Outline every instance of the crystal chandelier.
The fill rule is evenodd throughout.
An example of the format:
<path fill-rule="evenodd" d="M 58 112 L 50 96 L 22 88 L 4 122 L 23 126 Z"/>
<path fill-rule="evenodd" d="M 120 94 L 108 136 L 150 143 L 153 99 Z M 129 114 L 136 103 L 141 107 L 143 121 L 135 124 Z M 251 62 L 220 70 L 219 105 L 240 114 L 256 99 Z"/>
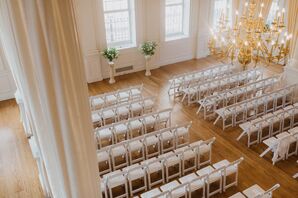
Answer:
<path fill-rule="evenodd" d="M 240 18 L 237 10 L 235 14 L 235 21 L 231 28 L 228 24 L 228 21 L 223 11 L 220 16 L 218 25 L 216 30 L 211 30 L 211 37 L 208 44 L 210 54 L 218 56 L 220 58 L 229 58 L 232 63 L 238 60 L 245 70 L 248 64 L 253 63 L 255 67 L 262 59 L 268 64 L 273 63 L 286 65 L 288 58 L 290 41 L 292 37 L 292 34 L 288 34 L 285 30 L 285 9 L 277 10 L 275 17 L 271 25 L 266 25 L 265 20 L 262 13 L 264 5 L 263 3 L 257 4 L 255 0 L 251 0 L 245 3 L 243 12 Z"/>

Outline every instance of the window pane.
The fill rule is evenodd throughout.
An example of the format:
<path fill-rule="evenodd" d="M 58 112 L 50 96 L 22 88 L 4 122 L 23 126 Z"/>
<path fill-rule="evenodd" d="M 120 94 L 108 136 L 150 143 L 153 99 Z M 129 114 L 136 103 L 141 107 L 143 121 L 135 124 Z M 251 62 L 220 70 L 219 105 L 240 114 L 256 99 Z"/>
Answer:
<path fill-rule="evenodd" d="M 269 14 L 268 15 L 267 21 L 266 23 L 270 25 L 271 25 L 271 24 L 273 21 L 276 13 L 278 9 L 278 1 L 276 0 L 274 0 L 272 3 Z"/>
<path fill-rule="evenodd" d="M 222 13 L 224 13 L 225 16 L 228 20 L 228 25 L 231 25 L 231 16 L 232 12 L 231 7 L 231 1 L 229 0 L 215 0 L 214 3 L 213 21 L 213 26 L 215 29 L 218 25 L 219 21 L 219 19 Z"/>
<path fill-rule="evenodd" d="M 166 0 L 166 5 L 177 4 L 182 4 L 183 2 L 183 0 Z"/>
<path fill-rule="evenodd" d="M 167 6 L 166 9 L 166 22 L 165 20 L 166 28 L 166 35 L 177 34 L 182 34 L 183 32 L 183 6 L 181 5 L 177 5 L 173 6 Z"/>
<path fill-rule="evenodd" d="M 104 0 L 103 3 L 104 7 L 104 11 L 108 11 L 128 9 L 128 0 Z"/>
<path fill-rule="evenodd" d="M 125 41 L 129 41 L 131 40 L 130 31 L 129 12 L 127 11 L 122 11 L 124 12 L 106 13 L 105 16 L 105 21 L 106 35 L 107 43 L 121 42 Z"/>

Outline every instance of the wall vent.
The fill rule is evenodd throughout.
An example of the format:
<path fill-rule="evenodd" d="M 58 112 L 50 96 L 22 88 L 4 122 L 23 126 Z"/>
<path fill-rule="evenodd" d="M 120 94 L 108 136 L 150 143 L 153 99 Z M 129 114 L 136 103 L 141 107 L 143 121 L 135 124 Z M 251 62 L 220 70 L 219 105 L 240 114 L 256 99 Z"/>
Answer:
<path fill-rule="evenodd" d="M 117 68 L 115 69 L 116 73 L 118 73 L 126 71 L 133 70 L 133 65 L 128 66 L 119 68 Z"/>

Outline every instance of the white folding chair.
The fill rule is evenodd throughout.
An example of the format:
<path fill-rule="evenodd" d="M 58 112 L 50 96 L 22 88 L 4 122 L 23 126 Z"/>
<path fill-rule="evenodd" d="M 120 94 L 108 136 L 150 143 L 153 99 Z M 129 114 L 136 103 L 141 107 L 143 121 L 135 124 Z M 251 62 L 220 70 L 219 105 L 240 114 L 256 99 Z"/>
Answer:
<path fill-rule="evenodd" d="M 120 120 L 126 120 L 130 118 L 131 114 L 130 108 L 131 106 L 131 102 L 125 102 L 127 103 L 119 104 L 117 105 L 116 109 L 117 119 Z"/>
<path fill-rule="evenodd" d="M 239 185 L 238 184 L 238 168 L 239 164 L 243 161 L 244 158 L 242 156 L 241 158 L 233 162 L 230 162 L 227 160 L 226 159 L 218 162 L 212 165 L 215 169 L 219 169 L 223 168 L 223 191 L 227 191 L 225 190 L 229 188 L 230 187 Z M 234 176 L 231 182 L 228 183 L 227 178 L 232 175 L 233 176 Z"/>
<path fill-rule="evenodd" d="M 113 107 L 106 108 L 101 111 L 101 115 L 103 122 L 104 125 L 116 122 L 118 121 L 117 110 L 116 106 L 111 106 Z"/>
<path fill-rule="evenodd" d="M 187 194 L 187 184 L 181 184 L 177 181 L 175 180 L 173 181 L 168 183 L 161 186 L 160 187 L 161 191 L 164 192 L 169 192 L 169 197 L 174 198 L 184 197 L 186 198 Z"/>
<path fill-rule="evenodd" d="M 199 177 L 199 176 L 194 173 L 190 173 L 192 174 L 189 174 L 180 178 L 179 177 L 179 182 L 183 184 L 189 183 L 188 190 L 188 197 L 190 198 L 192 197 L 192 193 L 196 192 L 196 196 L 194 197 L 198 197 L 198 193 L 201 194 L 200 198 L 205 198 L 205 192 L 206 188 L 205 184 L 206 176 Z M 197 192 L 200 191 L 202 192 Z"/>
<path fill-rule="evenodd" d="M 200 140 L 196 142 L 191 143 L 189 146 L 196 152 L 197 156 L 197 168 L 199 168 L 202 166 L 207 165 L 205 164 L 210 164 L 212 159 L 212 145 L 216 139 L 215 137 L 212 138 L 205 141 Z"/>
<path fill-rule="evenodd" d="M 155 97 L 150 97 L 142 99 L 144 100 L 143 106 L 143 110 L 145 113 L 148 112 L 152 112 L 152 111 L 154 107 L 155 101 Z"/>
<path fill-rule="evenodd" d="M 271 198 L 272 196 L 273 191 L 280 187 L 280 185 L 278 184 L 276 184 L 271 188 L 267 191 L 266 191 L 258 185 L 256 184 L 248 188 L 242 192 L 247 198 L 260 198 L 267 197 Z"/>
<path fill-rule="evenodd" d="M 140 118 L 133 119 L 129 119 L 128 122 L 128 128 L 130 133 L 130 137 L 133 138 L 144 134 L 145 129 L 144 128 L 144 124 L 143 124 L 141 116 Z"/>
<path fill-rule="evenodd" d="M 181 160 L 179 156 L 179 154 L 177 154 L 171 151 L 172 152 L 169 152 L 159 156 L 159 158 L 163 158 L 164 159 L 165 175 L 166 182 L 170 182 L 168 181 L 170 180 L 177 177 L 181 177 Z"/>
<path fill-rule="evenodd" d="M 206 167 L 197 171 L 196 173 L 198 176 L 202 176 L 206 175 L 207 194 L 207 198 L 208 198 L 213 195 L 217 193 L 221 193 L 223 188 L 222 187 L 222 174 L 223 168 L 219 169 L 215 169 L 211 166 L 210 165 Z M 213 188 L 214 185 L 218 186 L 217 188 L 215 187 Z"/>
<path fill-rule="evenodd" d="M 175 146 L 175 135 L 170 131 L 172 130 L 166 129 L 162 129 L 160 132 L 159 139 L 160 137 L 160 143 L 161 153 L 166 153 L 166 152 L 174 150 Z"/>
<path fill-rule="evenodd" d="M 130 164 L 138 163 L 139 162 L 144 160 L 145 158 L 145 147 L 143 142 L 143 137 L 137 137 L 139 138 L 135 138 L 128 141 L 128 145 L 129 159 Z"/>
<path fill-rule="evenodd" d="M 175 138 L 175 147 L 177 148 L 185 146 L 189 144 L 190 139 L 189 130 L 192 124 L 192 122 L 189 123 L 184 125 L 177 126 L 179 125 L 176 126 L 176 127 L 174 131 L 173 131 Z"/>
<path fill-rule="evenodd" d="M 188 172 L 196 170 L 197 164 L 197 156 L 195 151 L 191 148 L 187 146 L 181 148 L 179 148 L 173 151 L 177 154 L 180 155 L 181 161 L 181 167 L 182 175 L 184 175 Z"/>
<path fill-rule="evenodd" d="M 118 170 L 107 174 L 103 176 L 104 181 L 105 180 L 108 191 L 109 197 L 118 198 L 128 198 L 128 188 L 126 175 L 122 172 L 122 171 Z M 113 188 L 114 190 L 116 188 L 121 188 L 122 193 L 118 193 L 118 189 L 117 191 L 117 194 L 113 192 Z"/>
<path fill-rule="evenodd" d="M 127 120 L 124 120 L 113 124 L 113 130 L 114 138 L 116 143 L 126 140 L 129 138 L 129 129 Z"/>
<path fill-rule="evenodd" d="M 104 147 L 106 148 L 103 148 L 99 150 L 97 150 L 97 161 L 99 170 L 99 174 L 102 175 L 108 173 L 112 171 L 112 169 L 109 153 L 109 149 L 111 148 L 107 147 Z"/>
<path fill-rule="evenodd" d="M 124 142 L 113 145 L 110 148 L 110 155 L 112 160 L 112 164 L 113 170 L 116 170 L 129 165 L 128 155 L 127 148 L 127 142 Z"/>
<path fill-rule="evenodd" d="M 167 126 L 171 126 L 171 117 L 172 109 L 164 109 L 166 110 L 159 111 L 157 117 L 157 127 L 158 129 L 162 128 L 166 128 Z"/>
<path fill-rule="evenodd" d="M 148 181 L 148 189 L 150 189 L 154 186 L 161 184 L 165 182 L 165 177 L 163 163 L 163 159 L 154 157 L 155 158 L 151 158 L 142 162 L 141 163 L 141 164 L 146 166 L 146 170 Z"/>
<path fill-rule="evenodd" d="M 151 198 L 155 196 L 159 196 L 162 192 L 157 188 L 155 188 L 151 190 L 141 194 L 141 196 L 140 194 L 141 198 Z"/>
<path fill-rule="evenodd" d="M 156 128 L 157 120 L 157 115 L 153 113 L 149 113 L 151 114 L 144 115 L 143 119 L 142 117 L 145 130 L 145 133 L 147 133 L 155 129 Z"/>
<path fill-rule="evenodd" d="M 123 169 L 124 172 L 127 172 L 127 178 L 129 186 L 129 190 L 130 194 L 131 197 L 138 193 L 142 191 L 146 191 L 147 189 L 147 180 L 145 167 L 143 165 L 135 164 L 133 165 L 132 165 Z"/>
<path fill-rule="evenodd" d="M 161 153 L 160 148 L 160 144 L 159 135 L 157 134 L 146 134 L 144 138 L 145 149 L 146 159 L 148 159 L 152 157 L 154 157 L 160 154 Z"/>
<path fill-rule="evenodd" d="M 98 147 L 98 149 L 102 148 L 102 147 L 114 144 L 113 126 L 111 125 L 108 125 L 98 128 L 95 129 L 95 133 Z"/>

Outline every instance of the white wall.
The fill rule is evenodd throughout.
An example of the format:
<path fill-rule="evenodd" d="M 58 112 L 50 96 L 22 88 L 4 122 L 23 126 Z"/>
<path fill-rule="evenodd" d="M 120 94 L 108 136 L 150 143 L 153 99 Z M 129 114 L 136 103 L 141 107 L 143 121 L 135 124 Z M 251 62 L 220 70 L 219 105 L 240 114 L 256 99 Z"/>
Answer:
<path fill-rule="evenodd" d="M 0 101 L 9 99 L 14 98 L 14 96 L 16 89 L 15 83 L 8 65 L 4 56 L 3 47 L 2 49 L 1 41 L 0 43 Z"/>
<path fill-rule="evenodd" d="M 136 8 L 136 25 L 137 47 L 144 41 L 151 40 L 158 42 L 159 48 L 150 63 L 153 68 L 157 68 L 164 65 L 191 59 L 208 55 L 208 51 L 206 41 L 207 40 L 206 26 L 200 25 L 209 22 L 209 13 L 210 1 L 202 0 L 191 0 L 190 33 L 188 38 L 165 42 L 164 35 L 164 0 L 135 0 Z M 82 48 L 84 59 L 86 73 L 88 83 L 93 82 L 108 78 L 109 74 L 107 62 L 99 53 L 106 47 L 105 33 L 103 17 L 102 0 L 76 0 L 76 17 L 79 34 L 79 38 Z M 115 74 L 120 75 L 146 69 L 144 59 L 137 48 L 124 49 L 120 51 L 120 56 L 116 63 L 116 67 L 123 67 L 133 65 L 134 70 Z M 205 44 L 201 45 L 202 41 Z M 200 16 L 202 19 L 198 20 Z M 204 29 L 204 31 L 199 30 Z"/>

